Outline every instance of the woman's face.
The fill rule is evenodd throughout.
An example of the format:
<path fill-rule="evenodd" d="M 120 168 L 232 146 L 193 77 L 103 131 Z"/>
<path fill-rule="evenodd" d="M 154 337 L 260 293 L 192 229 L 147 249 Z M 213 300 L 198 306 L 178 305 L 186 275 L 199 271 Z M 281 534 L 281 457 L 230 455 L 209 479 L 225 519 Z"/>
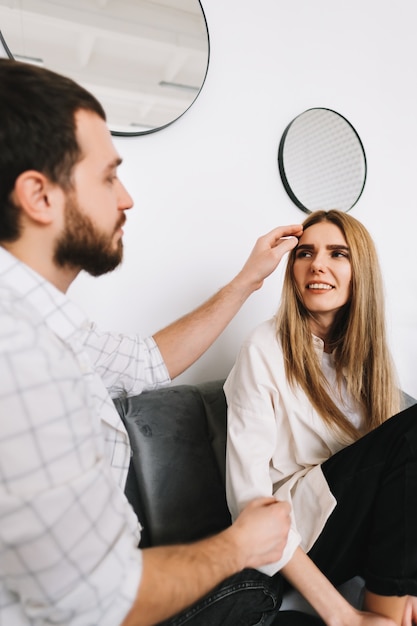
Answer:
<path fill-rule="evenodd" d="M 302 234 L 295 252 L 295 261 L 293 267 L 293 275 L 304 305 L 317 318 L 322 319 L 329 323 L 333 321 L 336 314 L 350 299 L 352 270 L 351 271 L 350 252 L 345 239 L 340 229 L 331 222 L 321 222 L 308 227 Z"/>

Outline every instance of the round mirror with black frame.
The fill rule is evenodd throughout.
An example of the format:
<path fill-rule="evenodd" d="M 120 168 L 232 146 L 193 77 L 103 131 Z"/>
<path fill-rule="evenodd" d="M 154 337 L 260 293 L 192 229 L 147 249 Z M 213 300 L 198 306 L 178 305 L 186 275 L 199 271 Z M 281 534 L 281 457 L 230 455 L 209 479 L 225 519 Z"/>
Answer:
<path fill-rule="evenodd" d="M 340 114 L 328 108 L 311 108 L 298 115 L 286 128 L 279 143 L 278 158 L 279 171 L 284 186 L 289 196 L 298 208 L 308 213 L 321 209 L 326 210 L 337 209 L 347 212 L 358 202 L 365 185 L 367 169 L 366 157 L 363 145 L 357 132 L 350 122 Z"/>
<path fill-rule="evenodd" d="M 92 92 L 104 106 L 112 134 L 124 136 L 147 134 L 166 127 L 185 113 L 199 95 L 207 74 L 209 59 L 209 39 L 207 25 L 201 2 L 196 0 L 37 0 L 0 0 L 0 28 L 6 45 L 15 59 L 39 64 L 72 78 Z"/>

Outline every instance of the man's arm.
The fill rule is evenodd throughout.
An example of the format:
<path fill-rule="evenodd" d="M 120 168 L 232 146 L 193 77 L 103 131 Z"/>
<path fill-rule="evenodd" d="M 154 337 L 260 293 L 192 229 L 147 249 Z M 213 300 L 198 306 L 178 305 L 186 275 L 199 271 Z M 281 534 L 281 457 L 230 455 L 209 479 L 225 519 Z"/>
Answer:
<path fill-rule="evenodd" d="M 264 281 L 276 268 L 285 253 L 294 248 L 302 231 L 302 225 L 291 225 L 277 228 L 258 239 L 248 259 L 242 269 L 235 278 L 205 303 L 192 312 L 186 315 L 164 329 L 157 332 L 154 337 L 168 369 L 171 378 L 175 378 L 191 365 L 206 351 L 236 314 L 250 295 L 261 287 Z"/>
<path fill-rule="evenodd" d="M 279 502 L 272 498 L 260 498 L 249 504 L 231 527 L 213 537 L 188 545 L 151 548 L 143 550 L 143 573 L 136 600 L 122 626 L 151 626 L 177 613 L 199 599 L 226 578 L 247 567 L 256 567 L 280 559 L 286 543 L 290 522 L 290 508 L 287 503 Z"/>

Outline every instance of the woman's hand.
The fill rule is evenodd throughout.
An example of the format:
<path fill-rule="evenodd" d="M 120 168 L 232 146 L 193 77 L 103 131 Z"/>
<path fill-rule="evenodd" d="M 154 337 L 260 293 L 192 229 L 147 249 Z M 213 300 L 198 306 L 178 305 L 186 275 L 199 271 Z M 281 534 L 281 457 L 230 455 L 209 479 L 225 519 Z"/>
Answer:
<path fill-rule="evenodd" d="M 359 612 L 358 622 L 354 622 L 358 625 L 356 626 L 396 626 L 396 622 L 388 618 L 374 613 L 364 612 Z"/>
<path fill-rule="evenodd" d="M 417 597 L 409 596 L 406 605 L 401 626 L 412 626 L 417 623 Z"/>

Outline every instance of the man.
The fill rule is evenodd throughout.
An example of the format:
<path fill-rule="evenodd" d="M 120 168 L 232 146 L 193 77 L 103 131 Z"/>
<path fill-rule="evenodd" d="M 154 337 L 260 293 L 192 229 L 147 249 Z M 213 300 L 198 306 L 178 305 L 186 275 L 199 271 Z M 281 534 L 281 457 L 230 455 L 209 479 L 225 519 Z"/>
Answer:
<path fill-rule="evenodd" d="M 93 96 L 72 81 L 41 68 L 7 60 L 0 60 L 0 624 L 46 624 L 123 626 L 156 624 L 185 609 L 226 579 L 238 581 L 253 568 L 280 558 L 289 530 L 289 505 L 267 498 L 252 502 L 230 528 L 209 539 L 187 545 L 138 550 L 139 524 L 123 493 L 130 457 L 129 439 L 110 398 L 122 393 L 130 395 L 166 384 L 192 364 L 213 342 L 249 296 L 277 266 L 284 253 L 294 246 L 302 228 L 298 225 L 279 228 L 260 238 L 239 274 L 200 308 L 146 339 L 100 332 L 64 294 L 82 269 L 95 276 L 112 270 L 122 261 L 122 228 L 133 201 L 116 175 L 120 159 L 111 140 L 102 107 Z"/>

